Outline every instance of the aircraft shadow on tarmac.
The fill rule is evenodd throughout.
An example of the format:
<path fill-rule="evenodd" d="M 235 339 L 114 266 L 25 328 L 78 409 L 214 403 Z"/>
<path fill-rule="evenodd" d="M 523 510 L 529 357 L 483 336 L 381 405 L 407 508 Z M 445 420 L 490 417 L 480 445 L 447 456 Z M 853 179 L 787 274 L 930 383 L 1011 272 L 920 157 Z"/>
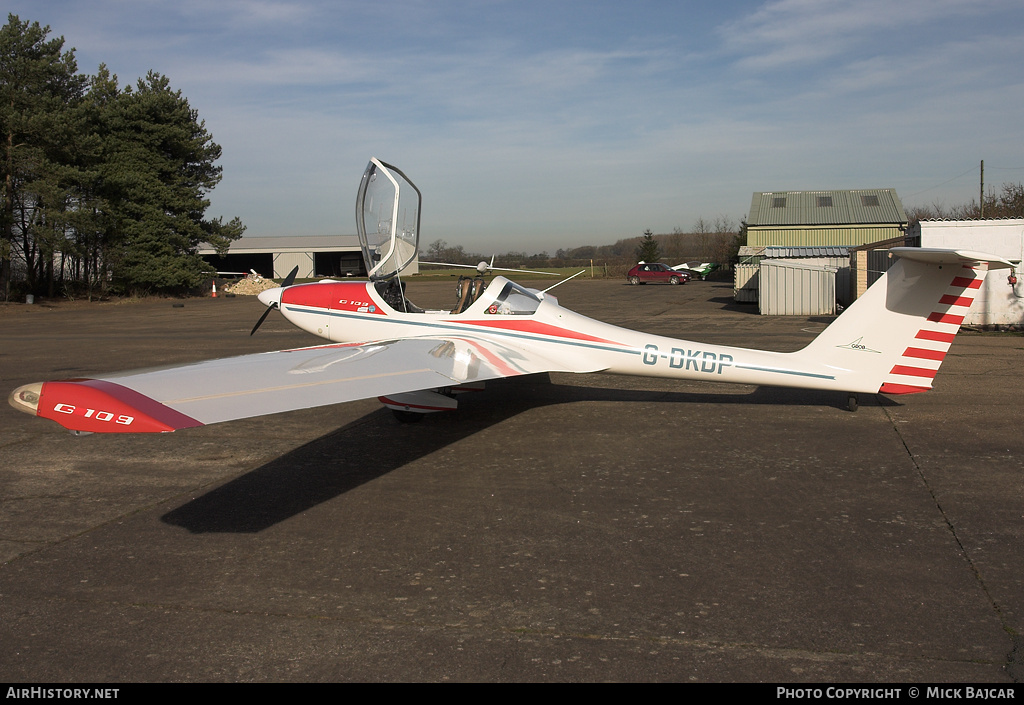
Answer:
<path fill-rule="evenodd" d="M 635 403 L 780 405 L 833 407 L 846 413 L 846 395 L 834 392 L 757 386 L 751 393 L 693 393 L 565 385 L 555 384 L 545 374 L 496 381 L 488 384 L 487 399 L 469 400 L 456 412 L 431 415 L 419 423 L 399 425 L 388 411 L 383 408 L 283 455 L 161 516 L 163 522 L 197 533 L 255 533 L 272 526 L 452 444 L 528 410 L 548 405 L 592 401 Z M 861 406 L 894 406 L 899 404 L 879 395 L 861 395 Z M 398 434 L 403 442 L 393 442 Z"/>
<path fill-rule="evenodd" d="M 760 317 L 761 315 L 759 307 L 756 303 L 750 302 L 737 302 L 732 295 L 710 297 L 708 301 L 712 303 L 720 304 L 721 310 L 736 313 L 750 314 Z M 838 315 L 838 311 L 836 314 L 831 314 L 805 317 L 808 323 L 819 323 L 826 326 L 834 322 Z"/>

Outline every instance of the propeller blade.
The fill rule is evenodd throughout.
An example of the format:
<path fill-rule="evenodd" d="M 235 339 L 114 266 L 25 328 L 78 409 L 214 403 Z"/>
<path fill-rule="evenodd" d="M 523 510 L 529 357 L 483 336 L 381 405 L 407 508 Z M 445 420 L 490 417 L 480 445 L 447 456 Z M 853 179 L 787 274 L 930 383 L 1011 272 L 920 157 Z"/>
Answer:
<path fill-rule="evenodd" d="M 250 337 L 256 332 L 263 323 L 268 316 L 272 310 L 276 309 L 278 307 L 275 305 L 270 305 L 264 312 L 255 325 L 250 333 Z"/>
<path fill-rule="evenodd" d="M 267 308 L 257 322 L 250 333 L 250 337 L 256 332 L 266 319 L 272 310 L 280 308 L 277 303 L 273 303 L 267 307 Z M 282 289 L 291 286 L 294 282 L 299 270 L 299 266 L 295 266 L 283 281 L 281 287 Z"/>

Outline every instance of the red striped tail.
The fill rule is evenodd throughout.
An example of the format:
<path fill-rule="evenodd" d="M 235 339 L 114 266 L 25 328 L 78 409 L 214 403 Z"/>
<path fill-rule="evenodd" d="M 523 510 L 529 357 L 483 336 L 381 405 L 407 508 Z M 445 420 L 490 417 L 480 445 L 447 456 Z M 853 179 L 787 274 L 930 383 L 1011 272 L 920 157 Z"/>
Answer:
<path fill-rule="evenodd" d="M 945 292 L 939 299 L 933 311 L 923 322 L 912 343 L 906 349 L 886 377 L 879 391 L 890 394 L 907 394 L 927 391 L 932 388 L 932 382 L 984 280 L 988 265 L 979 264 L 972 266 L 964 265 L 955 274 Z"/>

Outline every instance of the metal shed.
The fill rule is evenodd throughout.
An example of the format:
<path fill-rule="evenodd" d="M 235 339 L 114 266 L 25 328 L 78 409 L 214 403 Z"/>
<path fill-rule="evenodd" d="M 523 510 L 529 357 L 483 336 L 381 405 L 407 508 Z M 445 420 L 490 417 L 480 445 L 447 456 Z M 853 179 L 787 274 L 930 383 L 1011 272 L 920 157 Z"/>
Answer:
<path fill-rule="evenodd" d="M 761 315 L 830 315 L 835 313 L 836 291 L 836 267 L 778 259 L 762 261 L 760 265 L 759 282 L 759 305 Z"/>
<path fill-rule="evenodd" d="M 853 301 L 850 295 L 850 269 L 849 248 L 837 246 L 791 247 L 754 247 L 746 246 L 740 249 L 740 263 L 735 267 L 734 282 L 734 297 L 737 302 L 758 302 L 761 276 L 760 270 L 761 264 L 767 261 L 786 261 L 828 268 L 835 272 L 834 291 L 838 294 L 837 299 L 846 306 Z"/>
<path fill-rule="evenodd" d="M 758 299 L 759 275 L 760 267 L 759 263 L 741 262 L 734 266 L 734 300 L 739 303 L 755 303 Z"/>

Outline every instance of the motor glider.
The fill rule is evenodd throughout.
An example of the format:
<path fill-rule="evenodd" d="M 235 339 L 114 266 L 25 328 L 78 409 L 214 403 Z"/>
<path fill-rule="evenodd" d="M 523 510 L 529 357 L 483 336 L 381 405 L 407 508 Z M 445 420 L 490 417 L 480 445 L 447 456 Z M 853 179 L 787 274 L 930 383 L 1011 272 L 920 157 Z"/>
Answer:
<path fill-rule="evenodd" d="M 853 409 L 858 394 L 904 394 L 928 391 L 989 269 L 1014 268 L 1007 259 L 974 251 L 899 247 L 889 250 L 896 263 L 803 350 L 785 353 L 709 344 L 649 334 L 604 323 L 563 308 L 551 292 L 524 287 L 499 274 L 486 284 L 481 273 L 461 280 L 454 308 L 428 311 L 412 304 L 401 275 L 418 253 L 422 194 L 400 169 L 374 158 L 364 171 L 357 195 L 356 220 L 368 280 L 293 284 L 295 271 L 281 285 L 258 295 L 267 309 L 252 333 L 274 309 L 299 328 L 329 341 L 318 346 L 225 358 L 158 369 L 28 384 L 13 391 L 8 399 L 16 409 L 54 421 L 75 432 L 167 432 L 239 419 L 376 397 L 405 419 L 456 408 L 458 392 L 480 388 L 488 380 L 545 372 L 602 373 L 830 390 L 848 394 Z"/>

